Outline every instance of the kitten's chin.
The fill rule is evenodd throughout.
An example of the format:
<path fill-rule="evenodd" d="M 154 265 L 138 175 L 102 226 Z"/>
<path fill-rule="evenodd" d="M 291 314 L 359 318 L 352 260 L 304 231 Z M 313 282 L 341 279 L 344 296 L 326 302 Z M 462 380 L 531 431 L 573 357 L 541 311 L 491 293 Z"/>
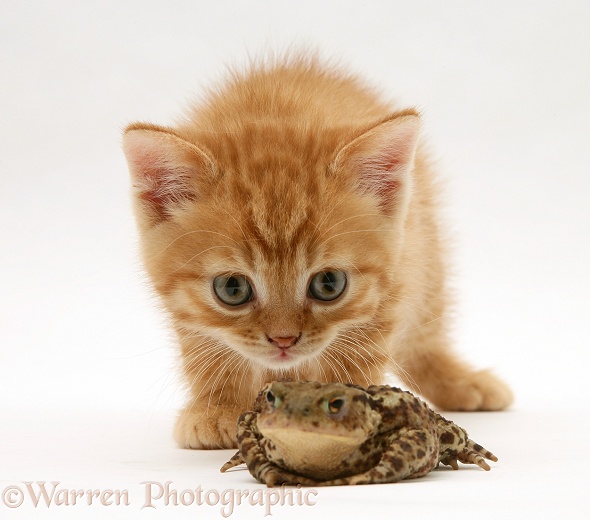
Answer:
<path fill-rule="evenodd" d="M 266 363 L 266 367 L 275 370 L 283 370 L 288 369 L 295 368 L 303 363 L 308 358 L 300 355 L 291 354 L 287 352 L 281 352 L 281 353 L 269 356 L 265 359 Z"/>

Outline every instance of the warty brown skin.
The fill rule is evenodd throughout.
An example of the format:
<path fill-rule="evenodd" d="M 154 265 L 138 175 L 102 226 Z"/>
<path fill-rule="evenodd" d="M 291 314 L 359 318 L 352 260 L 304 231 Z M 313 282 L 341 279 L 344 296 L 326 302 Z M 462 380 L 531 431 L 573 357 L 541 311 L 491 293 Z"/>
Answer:
<path fill-rule="evenodd" d="M 486 470 L 491 469 L 484 459 L 497 461 L 497 457 L 471 440 L 465 430 L 440 416 L 412 394 L 390 386 L 371 386 L 366 389 L 355 385 L 331 384 L 320 384 L 316 382 L 279 382 L 268 383 L 261 391 L 252 409 L 239 417 L 237 432 L 239 452 L 221 468 L 222 473 L 244 462 L 255 479 L 271 487 L 284 484 L 290 485 L 319 486 L 388 483 L 424 476 L 442 463 L 458 469 L 457 461 L 478 465 Z"/>

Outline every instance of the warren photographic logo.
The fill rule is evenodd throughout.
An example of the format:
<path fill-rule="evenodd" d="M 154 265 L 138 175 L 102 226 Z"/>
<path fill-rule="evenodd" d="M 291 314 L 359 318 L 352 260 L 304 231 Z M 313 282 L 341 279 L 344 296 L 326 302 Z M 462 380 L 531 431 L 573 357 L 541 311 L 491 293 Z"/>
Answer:
<path fill-rule="evenodd" d="M 0 494 L 0 507 L 14 509 L 24 507 L 43 508 L 100 507 L 137 507 L 141 510 L 171 507 L 195 507 L 218 508 L 222 517 L 228 518 L 239 508 L 259 508 L 264 516 L 272 516 L 273 508 L 282 507 L 309 507 L 315 505 L 318 493 L 315 489 L 296 487 L 241 489 L 226 489 L 221 491 L 212 488 L 206 489 L 200 485 L 194 488 L 177 488 L 173 482 L 144 481 L 139 483 L 136 489 L 78 489 L 66 486 L 58 481 L 23 481 L 18 484 L 5 487 Z"/>

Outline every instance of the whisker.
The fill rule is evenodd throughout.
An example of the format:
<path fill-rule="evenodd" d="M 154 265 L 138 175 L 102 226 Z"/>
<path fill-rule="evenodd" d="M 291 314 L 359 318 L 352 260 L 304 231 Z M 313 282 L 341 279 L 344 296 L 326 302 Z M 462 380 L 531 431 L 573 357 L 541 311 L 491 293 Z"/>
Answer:
<path fill-rule="evenodd" d="M 325 240 L 324 244 L 328 242 L 329 241 L 344 235 L 360 233 L 382 233 L 384 232 L 384 228 L 377 228 L 373 229 L 369 229 L 351 230 L 339 233 L 332 235 Z"/>
<path fill-rule="evenodd" d="M 330 348 L 329 348 L 325 350 L 325 354 L 331 358 L 334 362 L 340 366 L 343 372 L 349 380 L 345 382 L 354 382 L 353 381 L 353 379 L 343 363 L 342 363 L 334 353 L 330 352 Z M 343 381 L 340 379 L 341 383 L 345 381 Z"/>
<path fill-rule="evenodd" d="M 354 353 L 358 358 L 363 360 L 369 370 L 369 363 L 379 371 L 381 370 L 381 367 L 375 362 L 373 354 L 357 340 L 352 338 L 348 338 L 343 336 L 338 341 L 334 342 L 334 346 L 341 346 L 345 349 Z M 363 351 L 368 355 L 361 355 L 358 351 L 358 349 Z"/>
<path fill-rule="evenodd" d="M 311 244 L 312 246 L 316 243 L 316 239 L 321 237 L 316 236 L 320 230 L 320 226 L 322 226 L 329 218 L 332 214 L 340 205 L 344 203 L 345 199 L 344 197 L 338 199 L 336 204 L 333 204 L 329 211 L 325 212 L 325 213 L 321 220 L 316 224 L 314 223 L 315 228 L 314 235 L 312 235 L 312 239 L 313 239 Z"/>
<path fill-rule="evenodd" d="M 343 383 L 342 377 L 337 369 L 334 365 L 332 359 L 333 357 L 326 349 L 321 355 L 322 358 L 326 363 L 328 367 L 331 371 L 334 377 L 338 382 Z M 327 379 L 328 382 L 332 382 L 334 380 Z"/>
<path fill-rule="evenodd" d="M 239 229 L 245 241 L 250 241 L 243 228 L 239 221 L 225 208 L 223 207 L 219 207 L 219 210 L 220 209 L 233 220 Z"/>
<path fill-rule="evenodd" d="M 420 324 L 414 327 L 408 328 L 404 330 L 404 332 L 408 332 L 413 331 L 430 324 L 439 320 L 442 319 L 442 316 L 438 316 L 433 319 L 426 322 Z"/>
<path fill-rule="evenodd" d="M 171 273 L 175 273 L 182 269 L 183 268 L 188 264 L 197 258 L 201 255 L 211 250 L 225 248 L 233 250 L 233 249 L 235 249 L 230 246 L 226 245 L 220 245 L 216 246 L 213 246 L 206 249 L 194 255 L 185 262 L 180 266 L 171 272 Z"/>
<path fill-rule="evenodd" d="M 361 336 L 363 341 L 368 341 L 374 348 L 377 352 L 388 359 L 392 356 L 391 355 L 388 349 L 384 346 L 380 345 L 371 338 L 369 336 L 365 331 L 360 328 L 356 327 L 354 329 L 348 330 L 345 334 L 357 334 Z M 358 345 L 364 349 L 367 353 L 367 354 L 371 355 L 370 351 L 364 347 L 363 343 L 359 341 Z M 382 340 L 384 344 L 385 341 L 379 330 L 375 329 L 374 331 L 380 334 Z M 357 339 L 349 336 L 353 341 Z"/>
<path fill-rule="evenodd" d="M 241 390 L 243 382 L 247 373 L 251 373 L 252 372 L 251 367 L 251 361 L 246 358 L 244 358 L 245 366 L 244 370 L 242 370 L 242 375 L 238 386 L 237 389 L 234 394 L 236 398 L 236 402 L 241 395 Z M 251 388 L 247 390 L 250 392 L 253 389 Z"/>
<path fill-rule="evenodd" d="M 391 354 L 387 351 L 387 356 L 388 362 L 392 367 L 398 375 L 408 382 L 409 385 L 413 392 L 421 393 L 419 386 L 410 374 L 398 363 L 396 361 Z M 363 329 L 359 327 L 354 330 L 361 334 L 365 339 L 373 344 L 377 348 L 379 348 L 377 344 L 362 330 Z M 385 344 L 385 341 L 379 329 L 374 329 L 381 337 Z"/>
<path fill-rule="evenodd" d="M 242 356 L 235 354 L 232 358 L 231 362 L 228 366 L 224 366 L 222 370 L 220 370 L 216 379 L 210 390 L 208 402 L 207 407 L 208 412 L 211 406 L 211 401 L 221 377 L 225 376 L 223 384 L 219 392 L 219 395 L 223 395 L 223 390 L 228 381 L 231 377 L 233 373 L 243 365 L 244 361 Z M 219 401 L 216 404 L 215 411 L 219 407 Z"/>
<path fill-rule="evenodd" d="M 229 240 L 238 246 L 238 242 L 237 242 L 229 236 L 219 232 L 211 230 L 206 230 L 200 229 L 202 230 L 194 230 L 188 231 L 179 236 L 174 239 L 158 252 L 149 257 L 150 260 L 161 254 L 174 244 L 176 242 L 187 236 L 197 233 L 206 233 L 215 234 L 220 236 Z"/>
<path fill-rule="evenodd" d="M 354 366 L 355 366 L 360 374 L 364 377 L 366 386 L 369 386 L 371 383 L 367 376 L 366 371 L 362 369 L 358 363 L 354 360 L 352 356 L 347 353 L 347 350 L 350 351 L 348 346 L 341 344 L 334 343 L 334 347 L 339 346 L 344 348 L 339 349 L 339 354 L 350 362 Z M 351 378 L 349 382 L 354 383 L 354 382 Z M 368 370 L 369 365 L 365 362 Z"/>
<path fill-rule="evenodd" d="M 429 310 L 421 306 L 405 300 L 405 298 L 400 298 L 393 295 L 389 296 L 395 300 L 415 308 L 433 316 L 434 316 L 438 319 L 442 317 L 437 315 L 436 314 Z"/>
<path fill-rule="evenodd" d="M 359 214 L 350 216 L 342 219 L 331 226 L 327 229 L 320 235 L 316 238 L 320 239 L 321 238 L 334 228 L 347 221 L 352 219 L 371 216 L 379 216 L 379 214 L 377 213 L 366 213 L 364 214 Z"/>

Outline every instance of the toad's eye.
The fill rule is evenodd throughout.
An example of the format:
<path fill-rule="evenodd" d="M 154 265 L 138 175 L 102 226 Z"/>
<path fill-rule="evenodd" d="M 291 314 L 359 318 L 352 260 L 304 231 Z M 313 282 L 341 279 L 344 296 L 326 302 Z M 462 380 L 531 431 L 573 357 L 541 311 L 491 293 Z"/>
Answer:
<path fill-rule="evenodd" d="M 344 399 L 340 398 L 333 398 L 328 401 L 328 409 L 330 413 L 335 414 L 339 412 L 342 408 L 344 405 Z"/>
<path fill-rule="evenodd" d="M 233 306 L 241 305 L 251 300 L 253 296 L 253 292 L 251 284 L 245 276 L 237 274 L 230 275 L 224 275 L 218 276 L 214 279 L 213 284 L 214 291 L 219 300 L 228 305 Z"/>
<path fill-rule="evenodd" d="M 269 390 L 266 394 L 266 398 L 268 402 L 273 408 L 277 408 L 278 405 L 279 407 L 280 399 L 280 398 L 274 394 Z"/>
<path fill-rule="evenodd" d="M 346 273 L 336 270 L 328 270 L 326 271 L 322 271 L 314 275 L 309 286 L 309 290 L 312 297 L 321 301 L 332 301 L 338 298 L 343 293 L 347 283 Z"/>

